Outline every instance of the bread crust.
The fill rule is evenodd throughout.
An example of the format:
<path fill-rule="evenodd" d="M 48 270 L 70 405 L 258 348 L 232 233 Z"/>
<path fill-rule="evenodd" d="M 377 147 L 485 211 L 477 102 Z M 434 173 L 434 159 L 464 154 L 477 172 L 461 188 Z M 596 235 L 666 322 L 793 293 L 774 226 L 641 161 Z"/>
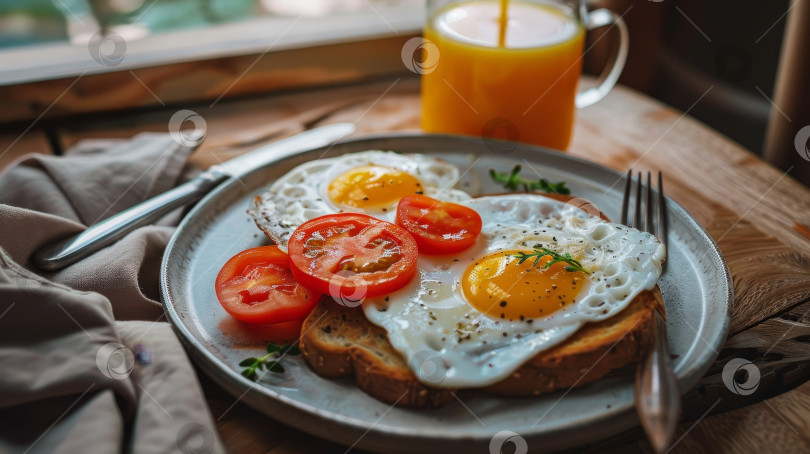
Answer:
<path fill-rule="evenodd" d="M 256 226 L 275 244 L 282 248 L 282 250 L 286 251 L 286 243 L 285 239 L 275 233 L 272 229 L 267 226 L 267 222 L 266 215 L 262 213 L 263 198 L 259 195 L 255 195 L 252 200 L 253 206 L 247 210 L 247 214 L 252 218 Z"/>
<path fill-rule="evenodd" d="M 383 329 L 370 323 L 359 308 L 346 308 L 325 297 L 305 321 L 300 342 L 301 353 L 309 366 L 317 375 L 330 379 L 353 377 L 356 385 L 366 393 L 384 402 L 407 408 L 436 408 L 452 400 L 454 390 L 428 387 L 420 383 L 397 351 L 393 349 Z M 587 324 L 561 344 L 538 354 L 505 379 L 482 390 L 489 393 L 506 396 L 532 396 L 586 384 L 602 378 L 611 371 L 639 361 L 645 356 L 654 340 L 655 311 L 662 311 L 664 305 L 658 286 L 654 290 L 641 292 L 623 311 L 607 320 Z"/>
<path fill-rule="evenodd" d="M 356 385 L 366 393 L 384 402 L 407 408 L 435 408 L 443 405 L 453 399 L 452 390 L 428 387 L 418 381 L 400 355 L 391 345 L 384 330 L 368 321 L 360 308 L 345 307 L 325 297 L 305 320 L 299 345 L 304 359 L 315 373 L 325 378 L 353 377 Z"/>
<path fill-rule="evenodd" d="M 663 309 L 663 302 L 660 291 L 657 286 L 651 291 L 643 291 L 620 313 L 604 321 L 588 323 L 561 344 L 538 354 L 507 378 L 484 389 L 489 392 L 500 395 L 523 396 L 535 395 L 586 384 L 601 378 L 614 369 L 640 361 L 647 353 L 654 340 L 655 318 L 655 311 Z"/>

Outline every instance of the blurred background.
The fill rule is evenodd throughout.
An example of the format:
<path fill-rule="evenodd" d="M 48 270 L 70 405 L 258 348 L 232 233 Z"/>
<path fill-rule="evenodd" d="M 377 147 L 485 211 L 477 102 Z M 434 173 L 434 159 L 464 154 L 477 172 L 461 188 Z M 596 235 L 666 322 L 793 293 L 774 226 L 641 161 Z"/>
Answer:
<path fill-rule="evenodd" d="M 423 20 L 423 0 L 1 0 L 0 11 L 0 129 L 14 129 L 41 115 L 47 120 L 76 114 L 89 115 L 129 108 L 150 108 L 159 99 L 173 104 L 217 98 L 236 75 L 247 70 L 246 81 L 229 90 L 227 96 L 246 96 L 319 84 L 331 84 L 407 73 L 398 54 L 404 41 L 419 34 Z M 787 0 L 717 0 L 710 2 L 695 0 L 595 0 L 590 6 L 606 6 L 624 14 L 631 33 L 631 55 L 620 82 L 691 114 L 753 152 L 787 168 L 774 149 L 787 147 L 786 125 L 795 127 L 796 106 L 789 112 L 787 88 L 778 94 L 777 81 L 793 68 L 807 72 L 808 58 L 790 63 L 784 55 L 788 40 L 808 40 L 806 31 L 786 35 L 790 15 L 807 16 L 809 8 Z M 596 32 L 589 39 L 594 48 L 586 56 L 586 72 L 599 73 L 613 43 Z M 134 73 L 158 96 L 127 96 L 124 87 L 134 83 L 114 75 L 126 72 Z M 72 80 L 85 75 L 86 92 L 51 104 Z M 788 87 L 796 98 L 807 94 L 806 87 Z M 252 57 L 266 54 L 273 58 L 256 65 Z M 94 88 L 115 85 L 117 90 Z M 186 73 L 194 71 L 196 80 Z"/>
<path fill-rule="evenodd" d="M 94 32 L 105 27 L 136 40 L 146 35 L 196 27 L 207 27 L 226 22 L 243 21 L 262 16 L 275 15 L 297 16 L 303 14 L 313 16 L 337 13 L 361 9 L 366 5 L 366 0 L 135 0 L 3 0 L 0 5 L 0 47 L 28 46 L 37 44 L 69 41 L 77 44 L 86 43 Z M 419 0 L 368 0 L 370 4 L 383 8 L 405 3 L 417 4 Z"/>

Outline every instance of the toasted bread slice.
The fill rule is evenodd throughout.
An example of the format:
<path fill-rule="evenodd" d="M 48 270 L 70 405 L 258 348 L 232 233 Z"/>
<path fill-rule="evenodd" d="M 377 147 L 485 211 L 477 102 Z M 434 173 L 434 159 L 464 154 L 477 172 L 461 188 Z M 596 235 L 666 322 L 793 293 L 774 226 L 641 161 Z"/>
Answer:
<path fill-rule="evenodd" d="M 402 357 L 391 345 L 384 330 L 368 321 L 360 308 L 347 308 L 325 297 L 304 322 L 300 344 L 304 359 L 315 373 L 326 378 L 353 377 L 357 386 L 365 392 L 383 402 L 409 408 L 436 408 L 452 400 L 452 390 L 428 387 L 418 381 Z M 602 377 L 612 370 L 641 360 L 652 343 L 654 334 L 654 311 L 664 309 L 660 293 L 657 287 L 652 291 L 644 291 L 626 308 L 614 317 L 600 322 L 589 323 L 561 344 L 538 354 L 509 377 L 484 390 L 500 395 L 530 396 L 586 384 Z"/>
<path fill-rule="evenodd" d="M 357 386 L 370 395 L 384 402 L 408 408 L 436 408 L 454 399 L 450 390 L 427 387 L 417 380 L 401 356 L 389 343 L 385 330 L 369 322 L 360 308 L 345 307 L 325 297 L 305 320 L 299 345 L 305 361 L 316 374 L 326 378 L 354 377 Z"/>
<path fill-rule="evenodd" d="M 612 370 L 641 360 L 653 343 L 656 310 L 663 314 L 663 302 L 660 291 L 657 286 L 651 291 L 643 291 L 623 310 L 611 318 L 598 322 L 587 323 L 567 340 L 557 346 L 538 354 L 507 378 L 487 388 L 487 391 L 502 395 L 526 396 L 539 394 L 586 384 L 602 377 Z"/>
<path fill-rule="evenodd" d="M 282 213 L 275 208 L 276 204 L 273 201 L 273 196 L 270 192 L 263 194 L 254 196 L 252 202 L 252 206 L 247 210 L 247 214 L 252 217 L 257 227 L 275 244 L 279 246 L 282 250 L 286 252 L 288 236 L 292 231 L 294 225 L 286 223 L 282 220 Z"/>
<path fill-rule="evenodd" d="M 433 388 L 421 384 L 409 369 L 405 360 L 391 345 L 384 330 L 368 321 L 360 308 L 346 308 L 325 297 L 304 322 L 300 344 L 304 358 L 315 373 L 326 378 L 353 377 L 359 389 L 384 402 L 410 408 L 435 408 L 453 400 L 453 390 Z M 609 372 L 641 360 L 653 343 L 656 310 L 664 315 L 664 304 L 657 285 L 653 290 L 640 293 L 624 310 L 607 320 L 587 324 L 562 343 L 538 354 L 505 379 L 484 389 L 493 394 L 515 396 L 530 396 L 586 384 L 604 376 Z M 606 216 L 587 201 L 569 196 L 548 195 L 560 201 L 578 203 L 584 210 L 608 220 Z"/>

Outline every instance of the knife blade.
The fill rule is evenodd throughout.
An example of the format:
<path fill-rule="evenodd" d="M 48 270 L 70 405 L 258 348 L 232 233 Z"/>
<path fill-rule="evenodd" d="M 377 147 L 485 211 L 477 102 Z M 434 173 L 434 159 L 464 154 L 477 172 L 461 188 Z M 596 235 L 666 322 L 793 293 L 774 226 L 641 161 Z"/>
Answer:
<path fill-rule="evenodd" d="M 173 210 L 198 200 L 216 186 L 232 178 L 237 178 L 272 161 L 297 153 L 327 145 L 354 132 L 355 128 L 352 123 L 338 123 L 312 129 L 272 143 L 211 167 L 195 178 L 164 193 L 143 202 L 89 227 L 79 234 L 58 241 L 42 248 L 33 255 L 33 262 L 41 269 L 47 271 L 55 271 L 63 268 L 118 240 L 136 228 L 154 222 Z"/>

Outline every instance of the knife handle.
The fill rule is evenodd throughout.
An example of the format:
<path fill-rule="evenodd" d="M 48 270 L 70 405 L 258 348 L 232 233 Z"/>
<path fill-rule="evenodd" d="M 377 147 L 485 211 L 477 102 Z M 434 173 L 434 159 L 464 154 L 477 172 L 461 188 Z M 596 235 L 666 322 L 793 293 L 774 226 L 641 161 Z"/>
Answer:
<path fill-rule="evenodd" d="M 34 254 L 33 260 L 38 267 L 46 271 L 57 271 L 111 244 L 138 227 L 152 223 L 172 211 L 197 200 L 230 177 L 220 167 L 214 166 L 190 181 L 132 207 L 88 228 L 81 233 L 64 239 L 44 247 Z"/>

